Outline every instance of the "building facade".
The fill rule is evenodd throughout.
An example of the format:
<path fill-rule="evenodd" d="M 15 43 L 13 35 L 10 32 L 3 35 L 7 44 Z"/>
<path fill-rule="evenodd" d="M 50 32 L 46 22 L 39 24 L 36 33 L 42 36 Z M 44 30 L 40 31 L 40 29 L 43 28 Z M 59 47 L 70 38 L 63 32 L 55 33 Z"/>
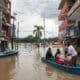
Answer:
<path fill-rule="evenodd" d="M 79 53 L 80 51 L 79 52 L 80 48 L 80 0 L 61 0 L 61 2 L 59 6 L 60 13 L 59 16 L 59 20 L 63 21 L 62 22 L 62 23 L 59 27 L 59 32 L 60 36 L 59 37 L 60 41 L 64 42 L 65 43 L 71 40 L 75 46 Z"/>
<path fill-rule="evenodd" d="M 64 29 L 68 24 L 68 19 L 67 15 L 68 9 L 68 4 L 66 0 L 61 0 L 61 2 L 58 9 L 60 10 L 60 13 L 58 17 L 59 20 L 62 21 L 61 25 L 59 27 L 59 40 L 62 45 L 63 43 L 63 39 L 64 37 L 63 32 L 64 34 Z"/>
<path fill-rule="evenodd" d="M 11 18 L 11 2 L 8 0 L 0 0 L 0 51 L 6 51 L 4 50 L 8 49 L 8 43 L 10 39 L 10 32 Z"/>

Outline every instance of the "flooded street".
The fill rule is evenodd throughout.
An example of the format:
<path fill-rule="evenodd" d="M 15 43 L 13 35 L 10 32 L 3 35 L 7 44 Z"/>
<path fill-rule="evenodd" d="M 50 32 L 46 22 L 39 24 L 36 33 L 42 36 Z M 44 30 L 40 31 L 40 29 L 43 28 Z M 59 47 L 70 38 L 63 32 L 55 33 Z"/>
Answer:
<path fill-rule="evenodd" d="M 40 48 L 40 52 L 38 55 L 38 51 L 37 48 L 31 45 L 23 44 L 22 43 L 19 47 L 19 54 L 17 55 L 5 58 L 0 58 L 0 80 L 77 80 L 75 79 L 80 80 L 80 76 L 78 75 L 69 74 L 69 73 L 53 68 L 41 62 L 41 56 L 45 56 L 44 52 L 44 48 Z M 56 50 L 56 48 L 52 48 L 53 52 L 54 54 Z M 45 51 L 47 49 L 46 47 Z"/>

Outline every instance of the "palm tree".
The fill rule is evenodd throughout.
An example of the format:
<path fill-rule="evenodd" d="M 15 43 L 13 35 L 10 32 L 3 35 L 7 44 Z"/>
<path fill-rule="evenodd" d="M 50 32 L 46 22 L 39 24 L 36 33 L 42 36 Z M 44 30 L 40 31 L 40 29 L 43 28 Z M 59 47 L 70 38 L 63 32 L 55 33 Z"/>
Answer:
<path fill-rule="evenodd" d="M 41 26 L 39 26 L 35 25 L 34 27 L 36 28 L 33 30 L 33 34 L 35 34 L 36 41 L 39 47 L 39 40 L 41 39 L 42 35 L 42 31 L 41 30 L 45 29 Z"/>

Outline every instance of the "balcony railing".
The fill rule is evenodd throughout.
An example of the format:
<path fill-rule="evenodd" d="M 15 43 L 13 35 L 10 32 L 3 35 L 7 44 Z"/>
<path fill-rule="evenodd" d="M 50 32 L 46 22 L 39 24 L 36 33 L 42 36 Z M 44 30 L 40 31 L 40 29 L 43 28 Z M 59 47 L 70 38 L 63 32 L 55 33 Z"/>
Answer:
<path fill-rule="evenodd" d="M 61 9 L 62 8 L 64 3 L 65 3 L 66 0 L 61 0 L 60 4 L 58 9 Z"/>
<path fill-rule="evenodd" d="M 0 5 L 0 10 L 3 10 L 4 13 L 8 14 L 12 13 L 11 12 L 9 8 L 4 6 L 1 4 Z"/>
<path fill-rule="evenodd" d="M 80 0 L 77 0 L 70 10 L 67 15 L 70 16 L 76 9 L 77 8 L 80 6 Z"/>

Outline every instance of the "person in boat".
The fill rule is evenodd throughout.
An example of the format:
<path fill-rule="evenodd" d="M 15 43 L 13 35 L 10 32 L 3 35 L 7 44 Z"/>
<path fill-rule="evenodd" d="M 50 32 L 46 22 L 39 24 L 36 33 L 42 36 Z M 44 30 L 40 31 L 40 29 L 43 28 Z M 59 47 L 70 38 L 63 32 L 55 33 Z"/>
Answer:
<path fill-rule="evenodd" d="M 56 59 L 57 54 L 61 53 L 60 49 L 57 49 L 55 56 Z"/>
<path fill-rule="evenodd" d="M 46 53 L 46 59 L 53 59 L 53 55 L 51 49 L 52 48 L 48 48 L 47 52 Z"/>
<path fill-rule="evenodd" d="M 67 47 L 68 51 L 68 55 L 69 53 L 72 57 L 71 61 L 70 62 L 70 66 L 76 66 L 77 59 L 77 55 L 78 53 L 77 52 L 71 43 L 68 43 L 67 45 L 68 49 Z"/>
<path fill-rule="evenodd" d="M 70 63 L 70 62 L 72 58 L 71 54 L 70 53 L 69 55 L 67 50 L 65 50 L 65 65 L 68 65 L 69 67 Z"/>
<path fill-rule="evenodd" d="M 63 53 L 62 55 L 60 49 L 57 49 L 57 51 L 55 55 L 55 62 L 58 64 L 64 65 L 65 61 L 65 57 Z"/>

